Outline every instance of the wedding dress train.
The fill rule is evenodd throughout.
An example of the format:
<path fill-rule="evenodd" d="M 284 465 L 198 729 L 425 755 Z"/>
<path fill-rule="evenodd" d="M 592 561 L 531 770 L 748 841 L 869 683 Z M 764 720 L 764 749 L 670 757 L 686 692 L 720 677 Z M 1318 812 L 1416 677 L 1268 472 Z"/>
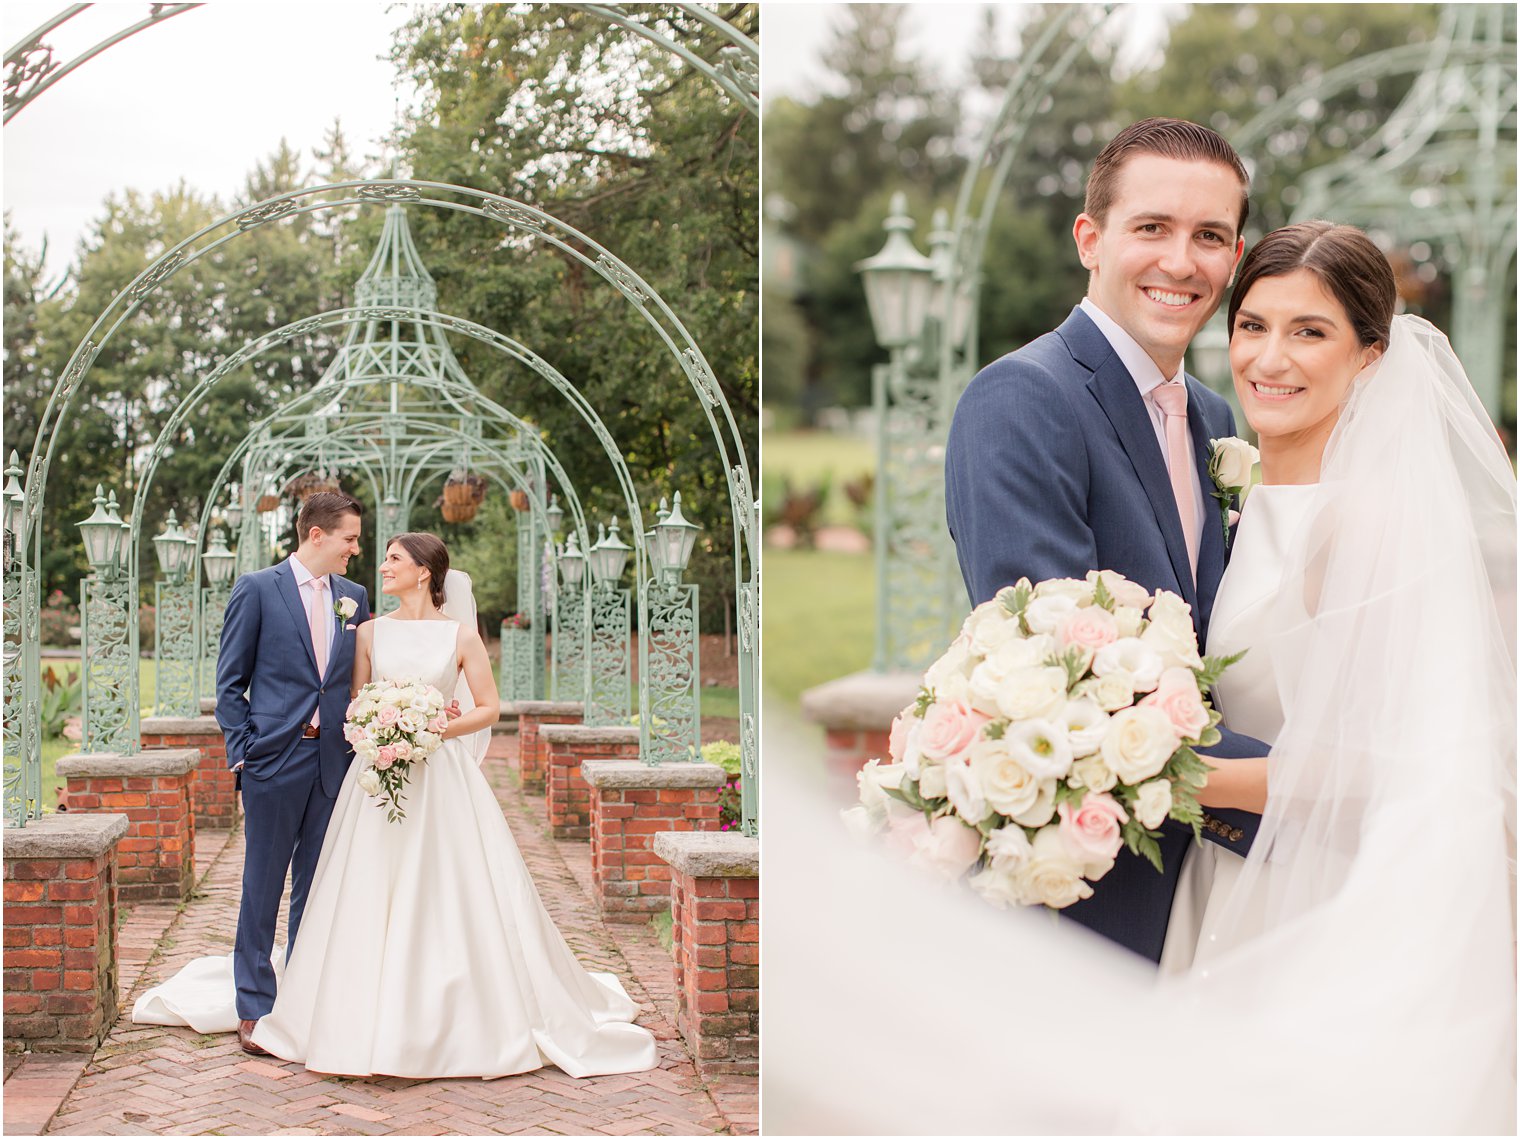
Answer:
<path fill-rule="evenodd" d="M 465 745 L 451 739 L 413 771 L 402 802 L 406 818 L 394 824 L 356 782 L 364 764 L 352 764 L 337 798 L 295 949 L 284 969 L 274 1010 L 259 1021 L 253 1040 L 274 1055 L 325 1073 L 414 1077 L 499 1077 L 553 1064 L 575 1077 L 645 1070 L 659 1062 L 653 1035 L 632 1023 L 638 1010 L 612 974 L 590 974 L 581 967 L 545 909 L 490 788 Z M 457 622 L 384 619 L 374 623 L 373 677 L 423 680 L 449 695 L 460 681 L 456 658 Z M 201 960 L 138 1000 L 133 1020 L 236 1025 L 229 958 L 219 999 L 214 967 Z"/>

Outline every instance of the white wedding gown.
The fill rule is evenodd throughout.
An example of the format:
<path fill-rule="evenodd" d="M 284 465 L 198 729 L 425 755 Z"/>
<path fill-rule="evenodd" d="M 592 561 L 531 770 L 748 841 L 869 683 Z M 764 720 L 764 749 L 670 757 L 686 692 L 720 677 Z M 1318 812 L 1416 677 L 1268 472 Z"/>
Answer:
<path fill-rule="evenodd" d="M 1282 592 L 1284 570 L 1314 512 L 1319 485 L 1262 485 L 1253 488 L 1241 513 L 1228 568 L 1222 580 L 1213 609 L 1206 652 L 1221 657 L 1244 651 L 1245 656 L 1225 672 L 1214 691 L 1216 705 L 1230 729 L 1271 744 L 1283 728 L 1284 715 L 1279 674 L 1297 675 L 1297 663 L 1278 659 L 1273 650 L 1287 604 L 1293 599 Z M 1182 973 L 1211 959 L 1240 941 L 1260 933 L 1264 914 L 1236 914 L 1226 929 L 1221 914 L 1245 864 L 1245 858 L 1213 842 L 1189 845 L 1173 902 L 1160 967 L 1163 973 Z"/>
<path fill-rule="evenodd" d="M 451 739 L 414 770 L 402 801 L 406 818 L 396 823 L 356 784 L 363 764 L 353 763 L 340 789 L 305 910 L 298 947 L 285 965 L 273 1011 L 259 1021 L 253 1040 L 273 1054 L 327 1074 L 498 1078 L 552 1064 L 574 1077 L 646 1070 L 658 1065 L 656 1040 L 633 1022 L 638 1010 L 614 976 L 585 972 L 546 912 L 489 785 L 465 745 Z M 374 622 L 372 677 L 423 680 L 448 695 L 464 685 L 457 664 L 457 622 L 383 619 Z M 236 1029 L 230 958 L 200 959 L 137 1000 L 134 1022 L 186 1024 L 205 1032 Z"/>

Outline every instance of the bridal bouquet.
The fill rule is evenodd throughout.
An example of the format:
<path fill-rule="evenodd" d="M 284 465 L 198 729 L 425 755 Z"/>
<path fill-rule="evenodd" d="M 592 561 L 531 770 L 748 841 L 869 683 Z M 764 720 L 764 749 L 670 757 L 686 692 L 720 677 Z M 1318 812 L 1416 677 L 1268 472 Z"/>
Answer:
<path fill-rule="evenodd" d="M 1025 578 L 971 612 L 953 644 L 926 672 L 918 698 L 893 721 L 889 743 L 890 765 L 872 759 L 859 774 L 861 804 L 843 814 L 852 831 L 882 835 L 917 861 L 954 879 L 972 869 L 971 888 L 995 906 L 1042 904 L 1059 909 L 1088 897 L 1124 846 L 1161 868 L 1158 828 L 1167 817 L 1191 826 L 1198 837 L 1203 814 L 1195 796 L 1210 769 L 1192 748 L 1217 743 L 1219 715 L 1203 695 L 1238 657 L 1200 658 L 1189 607 L 1174 593 L 1148 591 L 1113 571 L 1092 571 L 1085 580 L 1051 579 L 1032 586 Z"/>
<path fill-rule="evenodd" d="M 368 795 L 381 797 L 392 823 L 406 816 L 400 806 L 401 792 L 408 781 L 412 765 L 423 761 L 443 744 L 442 733 L 447 723 L 442 694 L 433 686 L 398 679 L 366 683 L 349 704 L 343 736 L 352 744 L 356 757 L 366 765 L 356 781 Z"/>

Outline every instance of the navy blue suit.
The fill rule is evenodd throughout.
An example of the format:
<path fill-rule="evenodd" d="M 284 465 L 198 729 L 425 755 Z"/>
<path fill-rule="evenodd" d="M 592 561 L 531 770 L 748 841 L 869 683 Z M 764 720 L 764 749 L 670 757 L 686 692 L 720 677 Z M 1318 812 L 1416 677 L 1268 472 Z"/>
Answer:
<path fill-rule="evenodd" d="M 1206 493 L 1196 589 L 1164 456 L 1136 382 L 1095 323 L 1078 307 L 1058 329 L 983 368 L 968 385 L 955 410 L 946 457 L 947 519 L 971 602 L 978 605 L 1019 578 L 1083 577 L 1092 569 L 1112 569 L 1152 591 L 1163 589 L 1179 594 L 1190 606 L 1201 646 L 1227 556 L 1215 498 Z M 1088 899 L 1063 911 L 1080 923 L 1158 962 L 1177 880 L 1192 830 L 1167 822 L 1160 842 L 1165 873 L 1125 850 Z M 1188 419 L 1199 479 L 1208 490 L 1208 440 L 1235 434 L 1233 416 L 1226 400 L 1188 376 Z M 1205 836 L 1242 855 L 1248 850 L 1260 817 L 1246 812 L 1211 810 Z M 1266 755 L 1268 745 L 1220 727 L 1224 739 L 1207 753 L 1222 758 Z"/>
<path fill-rule="evenodd" d="M 287 956 L 293 948 L 327 824 L 353 752 L 342 734 L 350 692 L 356 627 L 370 618 L 367 592 L 347 579 L 331 574 L 328 605 L 336 631 L 330 645 L 325 676 L 318 676 L 307 609 L 287 561 L 238 578 L 227 604 L 218 657 L 216 716 L 225 736 L 228 767 L 242 766 L 242 796 L 245 824 L 245 862 L 234 962 L 239 1019 L 258 1019 L 271 1010 L 277 986 L 269 960 L 287 871 L 292 881 Z M 344 597 L 356 601 L 355 614 L 345 622 L 336 616 L 335 604 Z M 320 730 L 318 739 L 303 739 L 303 731 L 320 704 Z"/>

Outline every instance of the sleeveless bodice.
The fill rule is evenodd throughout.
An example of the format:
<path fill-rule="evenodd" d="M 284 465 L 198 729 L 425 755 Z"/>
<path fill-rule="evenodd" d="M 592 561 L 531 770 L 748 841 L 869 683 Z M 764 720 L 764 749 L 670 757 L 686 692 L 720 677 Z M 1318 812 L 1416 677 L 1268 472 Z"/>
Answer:
<path fill-rule="evenodd" d="M 1209 655 L 1223 656 L 1247 649 L 1245 657 L 1227 670 L 1215 689 L 1218 707 L 1230 729 L 1269 742 L 1276 740 L 1285 718 L 1280 690 L 1293 676 L 1293 662 L 1278 659 L 1285 647 L 1278 636 L 1285 622 L 1302 615 L 1303 582 L 1284 582 L 1285 562 L 1298 544 L 1318 498 L 1318 485 L 1262 485 L 1253 488 L 1243 509 L 1231 554 L 1212 612 L 1207 648 Z"/>
<path fill-rule="evenodd" d="M 448 700 L 453 698 L 459 679 L 457 640 L 459 623 L 451 620 L 424 620 L 404 621 L 391 618 L 376 619 L 371 653 L 372 679 L 418 681 L 434 686 Z"/>

